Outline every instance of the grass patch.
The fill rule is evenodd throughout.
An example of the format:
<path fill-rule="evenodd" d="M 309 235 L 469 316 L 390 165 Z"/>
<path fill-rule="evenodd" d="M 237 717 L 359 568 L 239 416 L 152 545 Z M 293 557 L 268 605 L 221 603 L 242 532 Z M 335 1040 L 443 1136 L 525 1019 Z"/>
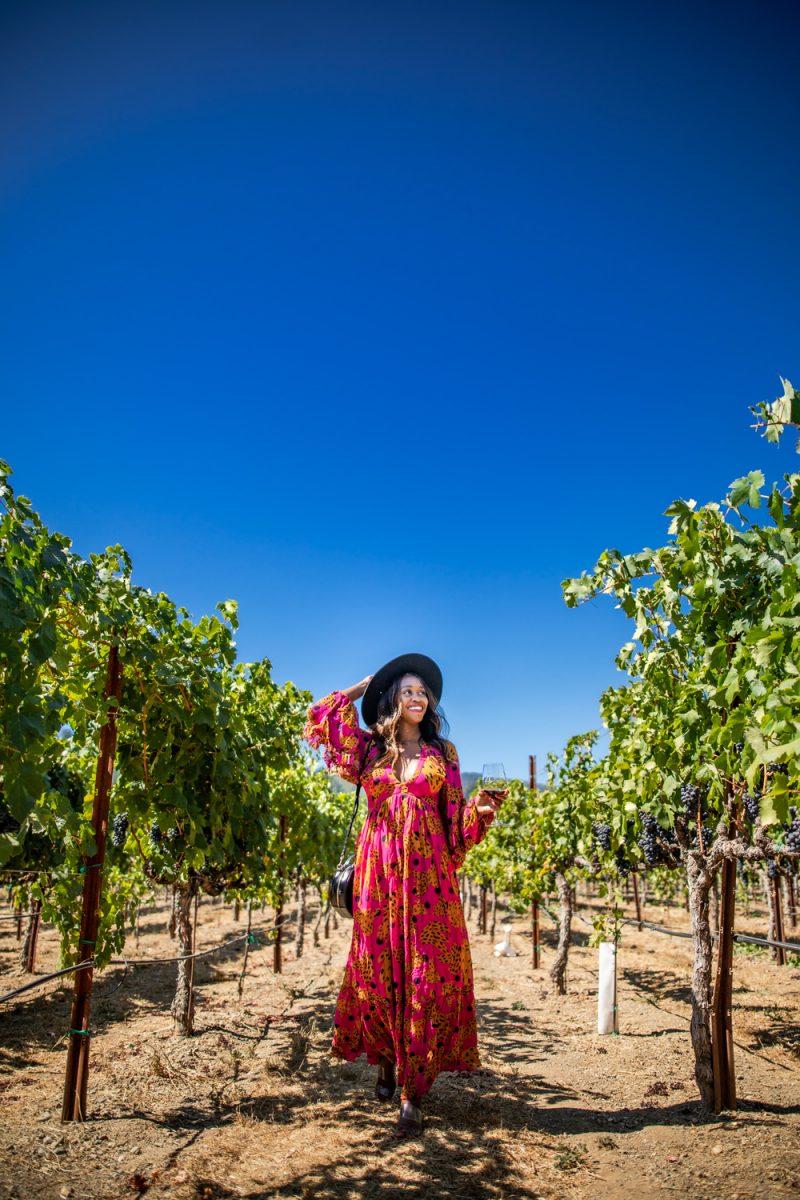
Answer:
<path fill-rule="evenodd" d="M 565 1172 L 573 1172 L 586 1165 L 587 1147 L 583 1144 L 579 1143 L 574 1146 L 563 1146 L 557 1151 L 554 1162 L 555 1169 Z"/>
<path fill-rule="evenodd" d="M 760 945 L 748 943 L 734 942 L 734 953 L 760 958 L 768 954 L 768 948 Z"/>

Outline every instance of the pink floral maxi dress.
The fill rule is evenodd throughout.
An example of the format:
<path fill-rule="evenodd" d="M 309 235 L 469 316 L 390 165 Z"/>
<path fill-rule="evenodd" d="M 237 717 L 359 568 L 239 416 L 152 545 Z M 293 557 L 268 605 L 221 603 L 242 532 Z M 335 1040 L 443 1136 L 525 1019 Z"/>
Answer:
<path fill-rule="evenodd" d="M 377 751 L 359 725 L 354 706 L 342 692 L 335 692 L 310 707 L 305 733 L 312 745 L 323 747 L 328 766 L 355 784 L 363 760 L 362 788 L 367 798 L 367 816 L 357 840 L 354 881 L 354 924 L 352 941 L 334 1021 L 333 1052 L 351 1061 L 365 1053 L 372 1064 L 386 1058 L 397 1063 L 397 1078 L 404 1096 L 421 1097 L 430 1089 L 439 1071 L 473 1070 L 479 1066 L 473 975 L 468 939 L 456 876 L 468 849 L 481 841 L 493 817 L 477 813 L 474 802 L 465 802 L 456 752 L 443 756 L 437 748 L 423 743 L 416 772 L 409 781 L 399 782 L 390 764 L 377 764 Z"/>

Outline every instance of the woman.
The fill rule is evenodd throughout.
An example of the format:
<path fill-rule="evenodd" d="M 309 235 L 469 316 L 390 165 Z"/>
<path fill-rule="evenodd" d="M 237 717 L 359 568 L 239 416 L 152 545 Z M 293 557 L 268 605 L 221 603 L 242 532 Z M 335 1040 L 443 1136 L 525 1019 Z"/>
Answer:
<path fill-rule="evenodd" d="M 402 1093 L 397 1136 L 417 1135 L 422 1129 L 421 1102 L 441 1070 L 473 1070 L 479 1064 L 472 969 L 467 934 L 456 877 L 468 849 L 482 840 L 503 797 L 482 791 L 465 804 L 456 750 L 443 734 L 444 721 L 437 709 L 443 684 L 440 669 L 427 656 L 410 654 L 397 658 L 354 686 L 331 694 L 310 707 L 305 733 L 312 745 L 323 746 L 327 765 L 353 784 L 360 778 L 367 797 L 367 817 L 357 840 L 354 881 L 354 930 L 334 1023 L 333 1052 L 351 1061 L 364 1054 L 379 1067 L 376 1096 L 390 1102 L 399 1081 Z M 362 697 L 362 715 L 371 732 L 360 729 L 353 701 Z"/>

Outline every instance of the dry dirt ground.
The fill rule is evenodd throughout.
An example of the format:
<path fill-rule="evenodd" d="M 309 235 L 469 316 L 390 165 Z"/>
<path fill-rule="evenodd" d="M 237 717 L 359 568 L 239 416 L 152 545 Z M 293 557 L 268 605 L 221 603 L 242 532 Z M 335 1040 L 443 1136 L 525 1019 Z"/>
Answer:
<path fill-rule="evenodd" d="M 690 942 L 627 926 L 620 953 L 619 1036 L 596 1035 L 596 958 L 585 923 L 576 920 L 567 997 L 553 996 L 545 970 L 552 958 L 553 932 L 545 928 L 544 969 L 532 970 L 530 935 L 518 919 L 512 936 L 520 957 L 495 959 L 492 939 L 472 934 L 484 1068 L 470 1076 L 442 1075 L 428 1098 L 424 1138 L 400 1143 L 392 1135 L 396 1109 L 373 1100 L 373 1068 L 332 1061 L 327 1053 L 334 1001 L 347 950 L 349 926 L 344 923 L 316 948 L 309 937 L 300 960 L 288 944 L 282 976 L 273 975 L 271 948 L 251 950 L 242 999 L 236 994 L 243 947 L 198 961 L 196 1035 L 176 1037 L 168 1012 L 176 967 L 165 964 L 127 971 L 112 967 L 95 981 L 88 1121 L 62 1126 L 60 1113 L 70 992 L 54 982 L 0 1009 L 0 1196 L 1 1200 L 132 1199 L 138 1195 L 175 1200 L 265 1200 L 269 1197 L 502 1197 L 630 1200 L 800 1196 L 800 970 L 775 965 L 767 954 L 736 953 L 734 1024 L 739 1110 L 713 1119 L 700 1113 L 687 1034 Z M 143 913 L 138 947 L 132 937 L 126 949 L 131 958 L 174 953 L 163 905 Z M 241 931 L 230 908 L 206 900 L 200 906 L 198 948 L 214 945 Z M 6 905 L 0 909 L 0 993 L 20 983 L 14 925 Z M 55 934 L 43 930 L 37 971 L 52 969 L 58 959 Z M 685 929 L 686 912 L 658 907 L 645 915 Z M 766 917 L 756 913 L 737 925 L 763 934 Z"/>

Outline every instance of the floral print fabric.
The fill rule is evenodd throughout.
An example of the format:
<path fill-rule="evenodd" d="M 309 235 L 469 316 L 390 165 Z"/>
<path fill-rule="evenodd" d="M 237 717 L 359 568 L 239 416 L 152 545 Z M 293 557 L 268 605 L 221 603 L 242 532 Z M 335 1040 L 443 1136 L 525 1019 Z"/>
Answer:
<path fill-rule="evenodd" d="M 379 764 L 369 734 L 360 729 L 354 706 L 342 692 L 335 692 L 310 707 L 305 733 L 312 745 L 322 746 L 328 767 L 355 784 L 363 760 L 362 787 L 367 799 L 367 817 L 357 839 L 354 880 L 354 926 L 351 946 L 334 1021 L 333 1051 L 351 1061 L 365 1053 L 372 1064 L 386 1058 L 397 1063 L 397 1077 L 404 1097 L 422 1097 L 442 1070 L 470 1070 L 479 1066 L 473 978 L 468 940 L 456 875 L 470 846 L 480 843 L 493 817 L 477 813 L 474 803 L 464 801 L 457 754 L 442 755 L 438 748 L 423 744 L 415 775 L 401 783 L 388 763 Z"/>

